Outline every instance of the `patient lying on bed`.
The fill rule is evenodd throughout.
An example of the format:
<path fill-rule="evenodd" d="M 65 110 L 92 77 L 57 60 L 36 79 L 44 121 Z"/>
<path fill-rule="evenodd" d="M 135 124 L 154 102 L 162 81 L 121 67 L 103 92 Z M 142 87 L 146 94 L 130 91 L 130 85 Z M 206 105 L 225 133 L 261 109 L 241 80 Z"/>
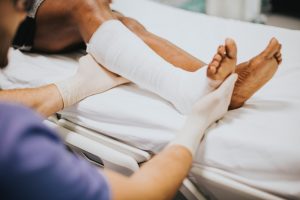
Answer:
<path fill-rule="evenodd" d="M 159 56 L 151 56 L 156 59 L 161 58 L 157 63 L 166 63 L 175 68 L 181 68 L 180 73 L 174 69 L 166 72 L 175 71 L 171 74 L 185 74 L 199 72 L 199 76 L 184 76 L 188 78 L 180 82 L 174 81 L 174 77 L 167 73 L 156 83 L 160 86 L 162 82 L 166 87 L 160 90 L 150 80 L 146 85 L 143 78 L 147 78 L 148 73 L 143 76 L 132 75 L 131 72 L 114 69 L 111 63 L 103 61 L 97 50 L 90 48 L 90 52 L 98 63 L 102 64 L 110 70 L 117 73 L 150 90 L 162 96 L 174 104 L 177 109 L 182 110 L 187 110 L 186 105 L 191 103 L 182 102 L 178 103 L 178 99 L 182 98 L 191 94 L 199 98 L 202 92 L 209 92 L 210 88 L 205 87 L 211 83 L 206 84 L 202 84 L 206 77 L 201 69 L 206 65 L 204 62 L 194 57 L 178 47 L 167 41 L 149 32 L 139 23 L 135 19 L 128 18 L 117 12 L 112 12 L 113 18 L 119 20 Z M 219 47 L 216 54 L 207 68 L 207 76 L 212 80 L 217 81 L 212 88 L 217 87 L 231 72 L 236 72 L 239 76 L 238 80 L 235 87 L 230 106 L 230 109 L 239 108 L 259 89 L 272 78 L 282 60 L 281 55 L 281 45 L 276 39 L 272 39 L 267 47 L 262 53 L 246 62 L 240 64 L 235 67 L 236 63 L 236 46 L 233 40 L 227 40 L 225 44 Z M 37 24 L 36 33 L 33 44 L 33 49 L 39 51 L 54 52 L 54 53 L 69 49 L 83 42 L 82 38 L 91 44 L 93 40 L 84 34 L 84 30 L 90 28 L 82 28 L 80 24 L 84 23 L 84 19 L 73 21 L 64 16 L 69 15 L 60 7 L 64 4 L 54 4 L 47 0 L 39 10 L 36 17 Z M 125 55 L 138 55 L 144 59 L 148 56 L 150 51 L 144 51 L 148 54 L 141 54 L 141 48 L 134 53 L 128 54 L 125 48 L 118 46 L 118 50 Z M 185 92 L 180 92 L 176 93 L 177 89 L 173 90 L 172 94 L 164 94 L 173 88 L 173 83 L 176 84 L 180 83 L 178 87 L 184 86 Z M 48 24 L 55 24 L 57 31 L 53 34 L 52 27 Z M 144 66 L 160 67 L 154 62 Z M 99 38 L 94 43 L 99 44 L 99 40 L 105 40 L 103 36 Z M 109 11 L 100 9 L 100 15 Z M 98 13 L 92 16 L 97 18 Z M 196 95 L 194 94 L 197 89 L 199 91 Z M 174 99 L 175 92 L 178 96 Z M 197 81 L 191 81 L 194 77 Z M 135 66 L 142 66 L 135 63 Z M 187 82 L 200 84 L 190 84 Z M 122 45 L 132 45 L 131 43 L 127 44 Z M 114 46 L 112 44 L 108 47 Z M 163 83 L 161 79 L 165 80 Z M 201 79 L 196 77 L 202 77 Z"/>

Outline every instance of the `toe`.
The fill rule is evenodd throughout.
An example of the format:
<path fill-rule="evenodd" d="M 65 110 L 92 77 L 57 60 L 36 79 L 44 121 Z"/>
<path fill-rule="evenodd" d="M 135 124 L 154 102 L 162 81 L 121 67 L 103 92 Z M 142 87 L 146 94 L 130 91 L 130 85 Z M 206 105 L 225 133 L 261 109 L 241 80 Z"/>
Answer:
<path fill-rule="evenodd" d="M 279 46 L 280 46 L 278 51 L 281 52 L 282 48 L 282 44 L 280 42 Z"/>
<path fill-rule="evenodd" d="M 232 39 L 226 39 L 225 44 L 226 51 L 226 55 L 231 59 L 236 59 L 237 55 L 237 47 L 235 41 Z"/>
<path fill-rule="evenodd" d="M 216 54 L 213 59 L 215 61 L 221 62 L 222 60 L 222 56 L 220 54 Z"/>
<path fill-rule="evenodd" d="M 213 78 L 217 71 L 216 67 L 212 65 L 209 65 L 207 71 L 207 76 L 211 78 Z"/>
<path fill-rule="evenodd" d="M 272 38 L 267 47 L 264 51 L 263 54 L 268 58 L 272 58 L 279 50 L 280 52 L 280 48 L 281 48 L 279 43 L 277 39 L 276 38 Z"/>
<path fill-rule="evenodd" d="M 279 48 L 277 52 L 275 53 L 275 57 L 278 63 L 281 64 L 282 62 L 282 53 L 281 52 L 282 46 L 283 45 L 279 44 Z"/>
<path fill-rule="evenodd" d="M 276 55 L 280 55 L 279 54 L 281 55 L 282 44 L 279 44 L 278 51 L 277 49 Z"/>
<path fill-rule="evenodd" d="M 275 55 L 275 58 L 278 59 L 282 58 L 282 57 L 281 53 L 279 53 Z"/>
<path fill-rule="evenodd" d="M 277 63 L 280 64 L 282 63 L 282 58 L 280 57 L 281 58 L 276 58 Z"/>
<path fill-rule="evenodd" d="M 226 52 L 225 46 L 221 45 L 222 46 L 219 46 L 218 50 L 218 54 L 223 58 L 225 56 Z"/>
<path fill-rule="evenodd" d="M 211 66 L 214 66 L 217 70 L 220 64 L 220 62 L 216 61 L 215 59 L 211 64 Z"/>
<path fill-rule="evenodd" d="M 282 56 L 281 55 L 277 57 L 276 58 L 277 62 L 280 64 L 282 63 Z"/>

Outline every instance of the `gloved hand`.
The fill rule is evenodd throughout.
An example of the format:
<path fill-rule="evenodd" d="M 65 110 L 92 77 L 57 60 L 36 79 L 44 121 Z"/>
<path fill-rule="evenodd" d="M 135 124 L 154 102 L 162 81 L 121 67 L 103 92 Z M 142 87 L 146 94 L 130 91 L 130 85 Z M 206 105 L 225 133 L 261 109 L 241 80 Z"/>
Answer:
<path fill-rule="evenodd" d="M 91 55 L 87 55 L 80 58 L 79 63 L 80 65 L 75 75 L 74 75 L 66 80 L 56 83 L 55 84 L 60 92 L 64 103 L 64 108 L 72 105 L 89 96 L 104 92 L 112 88 L 129 82 L 129 81 L 124 78 L 117 75 L 107 70 L 96 62 Z"/>
<path fill-rule="evenodd" d="M 237 79 L 237 74 L 233 74 L 225 80 L 223 84 L 219 88 L 200 99 L 195 105 L 192 112 L 187 117 L 186 122 L 184 126 L 178 133 L 173 141 L 168 145 L 181 145 L 185 147 L 194 155 L 195 152 L 203 136 L 206 129 L 213 123 L 221 118 L 227 113 L 233 91 L 235 83 Z"/>

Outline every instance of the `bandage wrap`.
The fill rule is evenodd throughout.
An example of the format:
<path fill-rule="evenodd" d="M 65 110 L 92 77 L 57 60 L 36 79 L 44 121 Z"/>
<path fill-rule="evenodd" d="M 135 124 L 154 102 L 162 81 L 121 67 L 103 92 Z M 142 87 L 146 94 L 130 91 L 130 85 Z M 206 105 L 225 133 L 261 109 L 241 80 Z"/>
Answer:
<path fill-rule="evenodd" d="M 190 112 L 195 102 L 202 96 L 215 89 L 213 81 L 206 77 L 206 73 L 207 67 L 204 67 L 195 72 L 188 72 L 174 66 L 166 61 L 158 55 L 139 38 L 122 24 L 122 23 L 117 20 L 110 20 L 101 25 L 92 37 L 87 46 L 87 52 L 91 54 L 97 61 L 111 71 L 120 75 L 142 87 L 159 95 L 170 102 L 183 114 Z"/>

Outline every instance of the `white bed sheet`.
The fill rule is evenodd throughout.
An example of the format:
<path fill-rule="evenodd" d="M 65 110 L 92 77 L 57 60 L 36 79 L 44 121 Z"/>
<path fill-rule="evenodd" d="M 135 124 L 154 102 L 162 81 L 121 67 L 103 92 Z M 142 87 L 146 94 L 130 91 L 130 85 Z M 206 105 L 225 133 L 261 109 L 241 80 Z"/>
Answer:
<path fill-rule="evenodd" d="M 198 151 L 194 164 L 198 168 L 208 167 L 223 173 L 227 177 L 271 193 L 286 197 L 300 199 L 300 92 L 298 87 L 300 83 L 300 32 L 254 24 L 216 18 L 172 8 L 143 0 L 115 0 L 113 8 L 137 19 L 153 32 L 168 39 L 203 60 L 208 62 L 215 52 L 216 48 L 227 37 L 233 37 L 238 44 L 239 54 L 239 61 L 244 61 L 260 52 L 267 44 L 269 39 L 275 35 L 283 44 L 283 63 L 275 77 L 242 108 L 228 113 L 225 117 L 209 129 Z M 184 122 L 185 117 L 181 115 L 167 102 L 156 95 L 138 88 L 135 84 L 119 87 L 102 94 L 88 98 L 76 105 L 61 112 L 62 116 L 73 122 L 108 135 L 145 150 L 158 151 L 171 139 Z M 74 73 L 78 65 L 77 60 L 80 54 L 47 56 L 32 54 L 24 54 L 15 50 L 10 51 L 10 65 L 0 76 L 0 88 L 33 87 L 60 80 Z"/>

